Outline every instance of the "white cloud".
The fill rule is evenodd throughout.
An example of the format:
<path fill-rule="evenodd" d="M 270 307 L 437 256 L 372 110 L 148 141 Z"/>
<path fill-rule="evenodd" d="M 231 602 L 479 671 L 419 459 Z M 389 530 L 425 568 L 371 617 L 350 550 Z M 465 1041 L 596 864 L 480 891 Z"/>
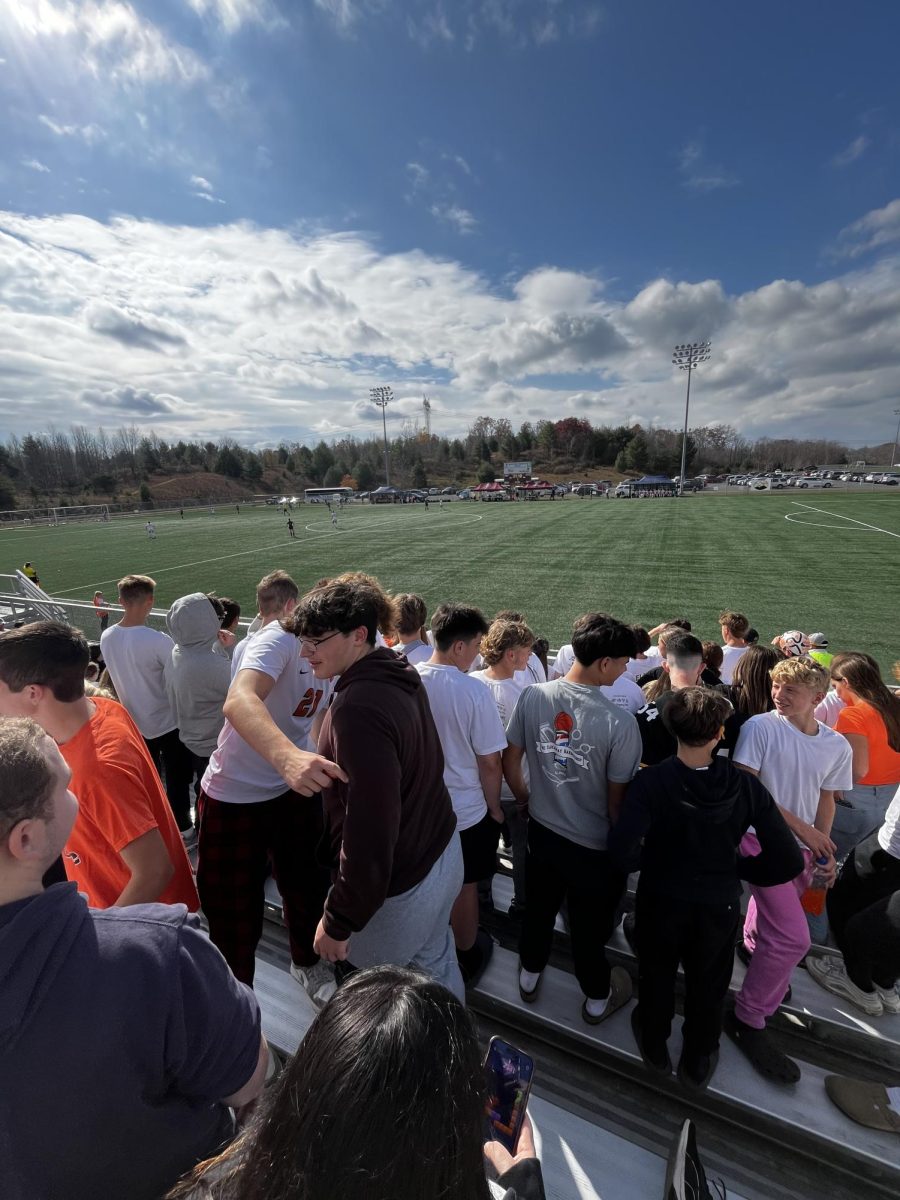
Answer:
<path fill-rule="evenodd" d="M 194 187 L 202 191 L 211 192 L 214 190 L 212 183 L 202 176 L 194 174 L 190 176 L 189 182 Z"/>
<path fill-rule="evenodd" d="M 735 175 L 721 166 L 710 162 L 700 141 L 693 140 L 686 143 L 679 152 L 678 163 L 684 186 L 694 191 L 705 192 L 734 187 L 740 182 Z"/>
<path fill-rule="evenodd" d="M 871 139 L 865 135 L 860 135 L 851 141 L 849 145 L 833 157 L 832 165 L 840 168 L 848 165 L 860 158 L 871 145 Z"/>
<path fill-rule="evenodd" d="M 270 31 L 286 27 L 287 22 L 271 0 L 187 0 L 190 8 L 200 16 L 210 16 L 218 22 L 226 33 L 231 34 L 236 32 L 245 24 L 257 24 Z"/>
<path fill-rule="evenodd" d="M 856 257 L 867 252 L 900 240 L 900 199 L 894 199 L 882 208 L 871 211 L 841 231 L 832 252 L 832 257 Z"/>
<path fill-rule="evenodd" d="M 26 158 L 21 160 L 24 167 L 39 173 L 50 173 L 50 168 L 35 158 Z"/>
<path fill-rule="evenodd" d="M 741 295 L 729 295 L 718 281 L 653 280 L 634 295 L 610 300 L 598 278 L 546 264 L 499 288 L 463 264 L 415 250 L 390 255 L 359 233 L 301 233 L 240 222 L 195 228 L 121 217 L 106 225 L 80 215 L 32 217 L 0 212 L 0 401 L 6 431 L 23 433 L 39 423 L 136 421 L 167 437 L 229 435 L 261 443 L 369 428 L 368 389 L 376 383 L 391 383 L 398 398 L 391 421 L 415 417 L 423 390 L 433 399 L 436 430 L 455 434 L 481 413 L 502 413 L 515 422 L 576 414 L 617 424 L 637 413 L 675 427 L 683 410 L 683 382 L 670 365 L 672 344 L 711 336 L 714 354 L 695 379 L 691 410 L 697 423 L 729 421 L 751 436 L 808 433 L 810 427 L 851 444 L 883 440 L 884 416 L 900 392 L 900 258 L 885 257 L 871 266 L 815 284 L 780 279 Z M 865 218 L 865 237 L 885 223 Z"/>
<path fill-rule="evenodd" d="M 93 123 L 83 124 L 62 124 L 45 114 L 40 114 L 37 120 L 56 135 L 60 137 L 75 137 L 81 139 L 90 145 L 103 140 L 106 135 L 104 129 Z"/>
<path fill-rule="evenodd" d="M 464 235 L 473 233 L 477 227 L 478 223 L 477 219 L 470 211 L 458 204 L 445 204 L 435 203 L 430 206 L 430 212 L 436 219 L 452 226 L 459 234 Z"/>

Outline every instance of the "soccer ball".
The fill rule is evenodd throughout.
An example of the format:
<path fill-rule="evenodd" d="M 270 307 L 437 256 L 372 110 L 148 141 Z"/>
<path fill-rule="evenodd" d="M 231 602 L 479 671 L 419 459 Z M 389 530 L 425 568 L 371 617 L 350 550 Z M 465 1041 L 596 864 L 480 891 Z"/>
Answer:
<path fill-rule="evenodd" d="M 787 657 L 800 657 L 808 651 L 809 645 L 808 639 L 804 633 L 798 630 L 792 630 L 784 633 L 780 639 L 782 650 Z"/>

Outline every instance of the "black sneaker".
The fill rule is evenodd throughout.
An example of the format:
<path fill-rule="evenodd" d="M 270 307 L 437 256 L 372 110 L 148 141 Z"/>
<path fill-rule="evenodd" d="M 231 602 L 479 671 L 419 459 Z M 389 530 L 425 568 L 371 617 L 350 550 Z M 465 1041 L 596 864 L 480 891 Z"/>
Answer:
<path fill-rule="evenodd" d="M 670 1074 L 672 1070 L 672 1063 L 667 1047 L 664 1043 L 658 1046 L 651 1045 L 644 1039 L 640 1023 L 638 1004 L 633 1009 L 630 1016 L 632 1032 L 642 1060 L 647 1067 L 658 1074 L 665 1075 Z"/>
<path fill-rule="evenodd" d="M 735 1013 L 731 1012 L 726 1015 L 724 1026 L 725 1031 L 747 1058 L 751 1064 L 763 1077 L 780 1084 L 793 1084 L 799 1081 L 802 1072 L 796 1062 L 780 1051 L 774 1043 L 770 1031 L 749 1026 L 736 1017 Z"/>
<path fill-rule="evenodd" d="M 679 1135 L 670 1152 L 667 1169 L 664 1196 L 665 1200 L 717 1200 L 726 1200 L 725 1185 L 718 1183 L 713 1185 L 716 1190 L 712 1191 L 697 1150 L 695 1129 L 691 1120 L 685 1120 Z"/>
<path fill-rule="evenodd" d="M 477 933 L 475 942 L 471 948 L 465 951 L 457 949 L 457 958 L 465 987 L 472 987 L 476 985 L 490 961 L 494 948 L 494 941 L 486 930 L 479 928 Z"/>
<path fill-rule="evenodd" d="M 705 1090 L 709 1083 L 716 1069 L 718 1062 L 718 1050 L 714 1050 L 711 1054 L 691 1055 L 683 1051 L 678 1065 L 677 1076 L 680 1083 L 690 1090 L 696 1091 Z"/>

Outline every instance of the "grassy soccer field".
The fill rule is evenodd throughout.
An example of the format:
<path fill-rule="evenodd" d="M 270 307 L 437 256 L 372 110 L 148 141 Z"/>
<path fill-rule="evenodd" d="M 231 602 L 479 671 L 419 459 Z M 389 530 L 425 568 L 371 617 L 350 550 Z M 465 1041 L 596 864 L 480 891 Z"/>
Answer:
<path fill-rule="evenodd" d="M 142 517 L 48 528 L 11 529 L 0 532 L 3 572 L 33 560 L 48 593 L 88 601 L 98 586 L 113 600 L 116 580 L 128 571 L 151 574 L 158 582 L 157 602 L 162 608 L 187 591 L 212 590 L 235 597 L 252 616 L 255 581 L 274 567 L 286 568 L 304 588 L 322 576 L 356 568 L 376 574 L 388 589 L 420 592 L 431 608 L 443 599 L 474 602 L 490 614 L 502 607 L 521 607 L 533 628 L 555 647 L 568 640 L 573 617 L 594 608 L 649 627 L 669 616 L 688 615 L 700 635 L 718 638 L 717 615 L 726 606 L 746 612 L 765 640 L 789 628 L 826 631 L 834 647 L 869 649 L 885 668 L 900 657 L 897 584 L 900 571 L 900 494 L 884 493 L 809 492 L 727 496 L 706 494 L 677 500 L 614 501 L 594 499 L 507 503 L 446 502 L 443 506 L 353 506 L 341 512 L 336 531 L 324 506 L 300 505 L 293 514 L 297 537 L 289 539 L 283 513 L 275 507 L 234 509 L 156 516 L 157 539 L 147 540 Z M 84 626 L 94 636 L 92 616 Z"/>

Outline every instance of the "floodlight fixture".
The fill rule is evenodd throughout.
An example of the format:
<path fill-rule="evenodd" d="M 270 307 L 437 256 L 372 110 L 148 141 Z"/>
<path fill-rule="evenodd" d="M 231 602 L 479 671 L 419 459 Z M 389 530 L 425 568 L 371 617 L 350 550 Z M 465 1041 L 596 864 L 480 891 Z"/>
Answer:
<path fill-rule="evenodd" d="M 370 399 L 377 406 L 381 408 L 383 421 L 384 460 L 385 480 L 385 485 L 390 487 L 389 470 L 389 455 L 386 431 L 386 417 L 385 412 L 386 406 L 394 400 L 392 389 L 388 386 L 378 386 L 370 389 Z"/>
<path fill-rule="evenodd" d="M 672 363 L 682 370 L 687 372 L 687 385 L 681 461 L 681 471 L 679 481 L 679 496 L 683 496 L 686 465 L 686 452 L 688 429 L 691 376 L 693 370 L 702 363 L 708 361 L 711 355 L 711 346 L 709 340 L 704 341 L 678 344 L 673 349 Z"/>

